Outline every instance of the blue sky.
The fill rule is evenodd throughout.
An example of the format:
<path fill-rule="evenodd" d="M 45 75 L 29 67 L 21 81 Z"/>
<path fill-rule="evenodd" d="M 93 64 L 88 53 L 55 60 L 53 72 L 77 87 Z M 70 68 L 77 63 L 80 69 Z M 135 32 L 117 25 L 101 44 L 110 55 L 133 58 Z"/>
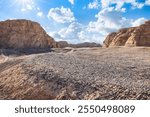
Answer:
<path fill-rule="evenodd" d="M 150 20 L 150 0 L 0 0 L 0 21 L 11 19 L 28 19 L 34 21 L 39 22 L 49 35 L 53 37 L 56 41 L 64 40 L 72 43 L 89 42 L 93 42 L 102 43 L 106 36 L 111 32 L 117 31 L 121 28 L 137 26 L 143 23 L 147 20 Z"/>

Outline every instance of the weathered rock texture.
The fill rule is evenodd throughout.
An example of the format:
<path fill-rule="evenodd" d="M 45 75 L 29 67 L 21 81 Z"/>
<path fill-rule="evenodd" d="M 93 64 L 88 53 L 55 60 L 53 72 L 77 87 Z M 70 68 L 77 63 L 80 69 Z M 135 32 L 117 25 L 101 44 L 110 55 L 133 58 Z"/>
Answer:
<path fill-rule="evenodd" d="M 66 41 L 58 41 L 60 42 L 56 42 L 58 43 L 58 47 L 61 48 L 70 47 L 77 48 L 90 47 L 101 47 L 101 45 L 93 42 L 87 42 L 75 44 L 70 44 Z"/>
<path fill-rule="evenodd" d="M 83 42 L 85 43 L 73 44 L 69 44 L 70 47 L 78 48 L 87 47 L 101 47 L 101 45 L 93 42 Z"/>
<path fill-rule="evenodd" d="M 59 48 L 62 48 L 70 46 L 69 45 L 67 41 L 60 41 L 58 42 L 57 43 Z"/>
<path fill-rule="evenodd" d="M 119 32 L 114 32 L 108 35 L 103 43 L 104 43 L 103 45 L 104 47 L 119 46 L 150 46 L 150 21 L 146 21 L 145 24 L 139 25 L 141 26 L 135 27 L 127 28 L 119 30 Z"/>
<path fill-rule="evenodd" d="M 8 21 L 4 21 L 0 22 L 0 48 L 15 49 L 28 49 L 35 48 L 33 49 L 39 48 L 43 49 L 52 47 L 56 47 L 56 43 L 52 37 L 50 37 L 38 23 L 27 20 L 6 20 Z"/>

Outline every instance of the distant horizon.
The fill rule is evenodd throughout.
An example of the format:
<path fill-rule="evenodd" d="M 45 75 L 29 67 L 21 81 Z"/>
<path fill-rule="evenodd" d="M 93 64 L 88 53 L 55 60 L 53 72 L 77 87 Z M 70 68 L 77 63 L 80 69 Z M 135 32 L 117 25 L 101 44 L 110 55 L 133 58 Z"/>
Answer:
<path fill-rule="evenodd" d="M 92 43 L 93 42 L 100 44 L 102 44 L 104 40 L 109 33 L 114 32 L 122 28 L 134 27 L 144 23 L 145 21 L 150 20 L 150 15 L 148 15 L 150 10 L 150 0 L 129 0 L 123 1 L 117 0 L 113 1 L 111 0 L 80 0 L 50 0 L 51 1 L 43 0 L 10 0 L 4 1 L 6 0 L 0 0 L 0 21 L 19 19 L 31 20 L 32 21 L 37 22 L 44 28 L 47 33 L 57 41 L 67 41 L 68 43 L 75 44 L 81 43 L 88 42 Z"/>

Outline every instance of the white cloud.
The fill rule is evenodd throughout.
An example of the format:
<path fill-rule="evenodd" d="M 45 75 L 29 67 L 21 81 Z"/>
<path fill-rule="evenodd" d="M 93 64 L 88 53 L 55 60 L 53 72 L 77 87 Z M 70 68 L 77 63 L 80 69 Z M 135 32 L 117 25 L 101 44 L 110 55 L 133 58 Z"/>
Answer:
<path fill-rule="evenodd" d="M 30 3 L 32 4 L 27 4 L 22 7 L 21 10 L 22 12 L 29 11 L 33 10 L 34 8 L 34 3 Z"/>
<path fill-rule="evenodd" d="M 67 40 L 69 42 L 75 42 L 75 43 L 79 41 L 78 38 L 78 33 L 81 31 L 83 27 L 80 23 L 76 22 L 73 22 L 71 23 L 67 26 L 63 28 L 56 32 L 54 32 L 53 31 L 52 36 L 58 40 Z"/>
<path fill-rule="evenodd" d="M 58 34 L 59 33 L 55 31 L 51 31 L 47 33 L 57 41 L 60 41 L 65 40 Z"/>
<path fill-rule="evenodd" d="M 58 41 L 63 40 L 67 41 L 70 43 L 93 42 L 102 43 L 108 34 L 112 32 L 115 32 L 121 28 L 129 27 L 133 26 L 137 26 L 144 23 L 147 20 L 143 18 L 141 18 L 134 20 L 130 19 L 130 20 L 120 16 L 120 15 L 119 11 L 113 11 L 113 10 L 109 8 L 108 7 L 106 11 L 106 9 L 102 11 L 99 12 L 96 17 L 97 17 L 97 21 L 92 21 L 87 25 L 83 25 L 77 22 L 76 21 L 71 23 L 67 26 L 63 28 L 58 31 L 48 33 Z M 116 19 L 117 17 L 117 21 Z M 113 16 L 115 17 L 112 17 Z"/>
<path fill-rule="evenodd" d="M 52 8 L 49 10 L 48 17 L 49 19 L 53 19 L 55 21 L 59 23 L 66 23 L 73 22 L 75 20 L 73 12 L 69 9 L 71 8 L 64 8 L 63 6 L 60 8 Z"/>
<path fill-rule="evenodd" d="M 22 8 L 21 11 L 24 12 L 27 10 L 24 8 Z"/>
<path fill-rule="evenodd" d="M 116 11 L 114 7 L 103 8 L 95 17 L 98 19 L 95 21 L 90 21 L 89 24 L 85 25 L 83 25 L 77 22 L 76 20 L 71 23 L 58 31 L 49 33 L 58 41 L 61 40 L 65 40 L 69 42 L 70 43 L 88 42 L 93 42 L 102 43 L 105 38 L 109 33 L 118 31 L 120 28 L 124 28 L 128 27 L 135 26 L 139 25 L 145 22 L 147 20 L 144 18 L 140 18 L 136 20 L 130 19 L 128 19 L 124 17 L 122 17 L 122 12 L 117 10 Z"/>
<path fill-rule="evenodd" d="M 94 1 L 89 3 L 88 6 L 89 9 L 97 9 L 101 6 L 100 5 L 98 1 L 99 0 L 94 0 Z"/>
<path fill-rule="evenodd" d="M 76 22 L 71 23 L 67 28 L 65 28 L 61 29 L 59 32 L 59 34 L 63 37 L 65 37 L 70 38 L 68 37 L 76 38 L 76 33 L 81 30 L 82 26 L 82 25 Z"/>
<path fill-rule="evenodd" d="M 37 13 L 37 16 L 42 17 L 43 15 L 43 11 L 42 13 L 41 11 Z"/>
<path fill-rule="evenodd" d="M 132 9 L 133 8 L 136 9 L 134 8 L 139 8 L 139 9 L 143 7 L 145 4 L 146 3 L 137 2 L 137 0 L 123 0 L 125 1 L 121 0 L 101 0 L 102 8 L 107 8 L 114 4 L 116 5 L 115 8 L 116 10 L 120 10 L 124 5 L 126 3 L 127 3 L 132 5 Z"/>
<path fill-rule="evenodd" d="M 115 31 L 121 28 L 131 26 L 129 25 L 131 21 L 132 20 L 129 20 L 121 16 L 121 12 L 119 11 L 117 11 L 113 8 L 115 7 L 108 7 L 110 8 L 106 8 L 102 10 L 95 16 L 97 19 L 97 21 L 92 21 L 89 23 L 88 30 L 91 32 L 99 32 L 103 34 L 104 35 L 108 34 L 110 32 Z"/>
<path fill-rule="evenodd" d="M 65 40 L 69 42 L 69 43 L 90 42 L 95 42 L 99 43 L 102 42 L 103 38 L 104 40 L 104 36 L 100 33 L 94 32 L 89 32 L 87 26 L 85 25 L 83 25 L 75 21 L 76 22 L 73 22 L 69 25 L 64 28 L 63 28 L 58 31 L 53 32 L 49 32 L 50 35 L 55 38 L 55 40 L 59 41 L 61 40 Z"/>
<path fill-rule="evenodd" d="M 78 33 L 78 38 L 80 42 L 93 42 L 102 43 L 103 39 L 104 41 L 105 36 L 100 33 L 89 32 L 86 27 L 85 29 L 84 29 Z"/>
<path fill-rule="evenodd" d="M 132 7 L 133 9 L 138 8 L 140 9 L 144 7 L 142 6 L 146 5 L 143 3 L 139 3 L 135 2 L 131 5 L 134 5 Z"/>
<path fill-rule="evenodd" d="M 140 18 L 132 22 L 132 25 L 133 27 L 138 26 L 144 23 L 147 19 L 143 18 Z"/>
<path fill-rule="evenodd" d="M 73 5 L 74 4 L 74 0 L 69 0 L 69 2 Z"/>
<path fill-rule="evenodd" d="M 101 0 L 102 8 L 104 8 L 109 7 L 110 3 L 110 0 Z"/>
<path fill-rule="evenodd" d="M 145 3 L 146 5 L 150 5 L 150 0 L 146 0 Z"/>
<path fill-rule="evenodd" d="M 115 10 L 115 8 L 113 7 L 108 7 L 110 8 L 105 8 L 98 13 L 95 17 L 97 18 L 97 21 L 93 21 L 89 22 L 89 23 L 86 30 L 87 30 L 87 33 L 84 34 L 89 34 L 91 37 L 91 39 L 96 41 L 95 39 L 99 40 L 100 43 L 100 41 L 102 42 L 109 33 L 118 31 L 119 29 L 124 28 L 130 27 L 133 26 L 137 26 L 144 23 L 147 20 L 144 18 L 140 18 L 136 20 L 130 19 L 128 19 L 124 17 L 122 17 L 122 12 L 120 11 Z M 81 33 L 80 36 L 84 37 L 83 33 Z"/>
<path fill-rule="evenodd" d="M 33 8 L 33 6 L 29 4 L 26 5 L 28 6 L 26 6 L 28 10 L 32 10 Z"/>
<path fill-rule="evenodd" d="M 89 42 L 93 42 L 102 43 L 105 38 L 109 33 L 118 31 L 119 29 L 133 26 L 137 26 L 144 23 L 147 20 L 144 18 L 140 18 L 136 20 L 130 19 L 128 19 L 122 16 L 123 12 L 124 12 L 127 10 L 123 7 L 124 3 L 128 3 L 132 4 L 132 7 L 135 8 L 142 8 L 144 4 L 142 3 L 138 3 L 134 0 L 127 0 L 123 2 L 120 2 L 120 0 L 102 0 L 103 4 L 102 9 L 95 15 L 96 21 L 91 21 L 86 25 L 85 25 L 78 23 L 70 9 L 62 7 L 63 8 L 56 8 L 50 9 L 49 16 L 49 18 L 51 18 L 57 22 L 60 23 L 66 23 L 64 28 L 61 28 L 61 29 L 54 32 L 50 32 L 49 34 L 54 37 L 57 41 L 61 40 L 65 40 L 69 42 L 70 43 Z M 96 3 L 94 4 L 93 5 L 91 1 L 91 6 L 87 6 L 92 9 L 97 8 L 98 8 Z M 112 4 L 116 4 L 116 6 L 111 7 Z M 66 14 L 71 14 L 66 16 L 65 17 Z M 99 1 L 95 0 L 93 0 L 97 2 Z"/>
<path fill-rule="evenodd" d="M 39 7 L 35 8 L 39 11 L 41 10 Z"/>

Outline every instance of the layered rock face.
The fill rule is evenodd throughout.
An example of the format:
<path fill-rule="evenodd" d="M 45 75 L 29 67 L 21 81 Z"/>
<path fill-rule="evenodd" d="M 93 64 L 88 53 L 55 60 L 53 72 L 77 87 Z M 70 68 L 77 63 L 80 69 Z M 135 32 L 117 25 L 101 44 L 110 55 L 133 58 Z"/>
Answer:
<path fill-rule="evenodd" d="M 11 49 L 35 49 L 37 48 L 44 49 L 52 47 L 56 47 L 56 43 L 53 38 L 48 35 L 42 27 L 38 23 L 27 20 L 6 20 L 8 21 L 4 21 L 0 22 L 0 48 Z"/>
<path fill-rule="evenodd" d="M 114 32 L 108 35 L 103 43 L 104 48 L 105 47 L 118 46 L 150 46 L 150 21 L 146 21 L 145 23 L 137 27 L 133 27 L 119 30 L 119 32 Z"/>

